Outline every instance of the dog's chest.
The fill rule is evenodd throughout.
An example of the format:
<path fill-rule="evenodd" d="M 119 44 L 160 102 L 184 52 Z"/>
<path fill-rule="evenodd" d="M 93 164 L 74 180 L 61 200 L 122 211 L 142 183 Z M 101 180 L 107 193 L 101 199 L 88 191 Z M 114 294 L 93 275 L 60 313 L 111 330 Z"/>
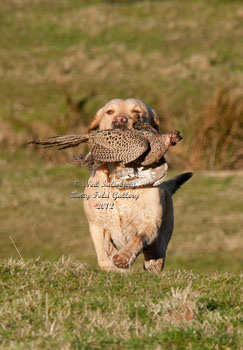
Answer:
<path fill-rule="evenodd" d="M 162 214 L 162 208 L 160 204 L 160 197 L 158 188 L 136 189 L 124 189 L 120 190 L 118 187 L 108 186 L 102 187 L 107 179 L 102 173 L 90 179 L 90 184 L 99 182 L 99 187 L 86 187 L 85 193 L 90 196 L 89 200 L 85 201 L 84 206 L 88 221 L 96 224 L 102 226 L 106 240 L 111 239 L 117 249 L 121 249 L 123 247 L 136 235 L 142 233 L 146 225 L 151 225 L 157 227 L 161 226 L 160 225 Z"/>

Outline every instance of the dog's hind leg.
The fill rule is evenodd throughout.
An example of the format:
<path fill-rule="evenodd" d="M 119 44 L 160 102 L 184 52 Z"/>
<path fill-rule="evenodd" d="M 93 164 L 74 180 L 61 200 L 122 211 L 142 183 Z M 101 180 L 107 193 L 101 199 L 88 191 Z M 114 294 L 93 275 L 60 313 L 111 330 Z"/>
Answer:
<path fill-rule="evenodd" d="M 144 256 L 144 269 L 150 272 L 158 272 L 162 270 L 164 266 L 165 262 L 167 247 L 171 238 L 173 230 L 174 222 L 174 217 L 172 197 L 170 193 L 166 190 L 164 191 L 163 214 L 161 226 L 159 230 L 157 239 L 149 246 L 143 250 Z"/>
<path fill-rule="evenodd" d="M 158 272 L 162 271 L 164 265 L 165 259 L 165 251 L 159 247 L 157 240 L 154 243 L 143 250 L 144 258 L 144 269 L 148 271 L 149 272 Z"/>

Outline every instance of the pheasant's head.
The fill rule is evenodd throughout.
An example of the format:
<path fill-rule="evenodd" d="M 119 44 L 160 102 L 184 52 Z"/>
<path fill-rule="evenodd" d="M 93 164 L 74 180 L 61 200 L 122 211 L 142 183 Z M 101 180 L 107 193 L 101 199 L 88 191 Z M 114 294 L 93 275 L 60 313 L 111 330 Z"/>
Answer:
<path fill-rule="evenodd" d="M 182 140 L 182 136 L 181 136 L 179 131 L 175 130 L 171 133 L 170 140 L 170 145 L 173 146 L 177 144 L 178 142 Z"/>

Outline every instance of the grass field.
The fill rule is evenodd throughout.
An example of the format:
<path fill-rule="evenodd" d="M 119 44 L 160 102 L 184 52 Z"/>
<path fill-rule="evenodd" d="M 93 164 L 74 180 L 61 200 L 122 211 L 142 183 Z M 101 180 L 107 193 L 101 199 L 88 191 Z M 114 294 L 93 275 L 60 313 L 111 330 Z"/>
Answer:
<path fill-rule="evenodd" d="M 31 349 L 35 350 L 42 349 L 62 350 L 77 349 L 176 349 L 181 350 L 242 349 L 241 312 L 242 294 L 240 288 L 241 279 L 237 273 L 206 273 L 198 274 L 192 271 L 176 270 L 157 275 L 149 275 L 143 271 L 126 275 L 118 273 L 104 273 L 93 267 L 64 258 L 54 263 L 39 260 L 25 261 L 11 259 L 0 265 L 1 276 L 0 285 L 0 349 Z"/>
<path fill-rule="evenodd" d="M 243 44 L 243 3 L 237 0 L 165 0 L 161 1 L 75 0 L 0 0 L 0 274 L 0 350 L 30 350 L 114 349 L 243 350 L 241 330 L 242 281 L 243 173 Z M 66 163 L 73 151 L 39 151 L 25 147 L 28 140 L 59 134 L 78 133 L 85 131 L 96 111 L 109 100 L 118 97 L 136 97 L 151 105 L 159 114 L 162 132 L 179 128 L 184 140 L 169 152 L 168 159 L 170 167 L 169 178 L 181 172 L 195 170 L 194 177 L 174 195 L 175 227 L 168 251 L 164 272 L 155 276 L 143 272 L 141 255 L 129 274 L 107 273 L 99 271 L 83 208 L 83 200 L 70 198 L 75 179 L 84 182 L 88 177 L 88 171 Z M 205 170 L 230 170 L 225 173 Z"/>

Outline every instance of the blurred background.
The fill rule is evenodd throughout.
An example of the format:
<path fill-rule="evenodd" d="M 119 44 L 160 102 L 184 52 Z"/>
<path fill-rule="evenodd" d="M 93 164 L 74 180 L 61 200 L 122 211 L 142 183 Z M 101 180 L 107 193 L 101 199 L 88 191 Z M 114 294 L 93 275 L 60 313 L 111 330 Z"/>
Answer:
<path fill-rule="evenodd" d="M 155 109 L 159 116 L 162 132 L 179 129 L 184 138 L 180 144 L 169 151 L 168 160 L 171 169 L 168 178 L 184 170 L 195 170 L 194 177 L 174 196 L 175 212 L 175 229 L 168 253 L 166 268 L 187 268 L 206 271 L 219 270 L 240 270 L 242 262 L 243 190 L 243 7 L 242 1 L 218 0 L 111 1 L 53 0 L 1 0 L 0 5 L 0 170 L 0 258 L 17 257 L 16 244 L 23 258 L 37 257 L 55 259 L 63 255 L 70 255 L 76 259 L 96 265 L 96 259 L 83 210 L 83 199 L 70 199 L 74 187 L 73 182 L 78 179 L 83 183 L 88 177 L 87 170 L 67 164 L 74 151 L 35 150 L 26 146 L 26 142 L 33 139 L 60 134 L 85 132 L 97 109 L 113 98 L 139 98 Z M 137 268 L 141 269 L 140 261 Z"/>

